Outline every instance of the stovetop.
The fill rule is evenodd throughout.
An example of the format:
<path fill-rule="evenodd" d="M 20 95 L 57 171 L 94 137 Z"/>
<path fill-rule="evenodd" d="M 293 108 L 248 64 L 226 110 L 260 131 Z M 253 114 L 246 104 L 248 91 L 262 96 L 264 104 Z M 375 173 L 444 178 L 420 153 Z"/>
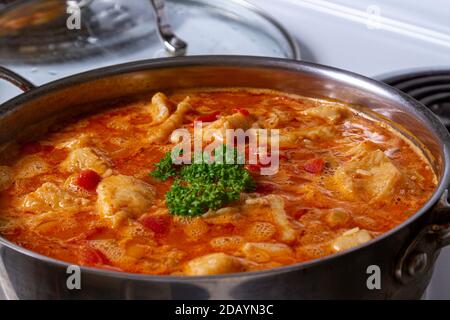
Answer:
<path fill-rule="evenodd" d="M 429 70 L 418 72 L 410 72 L 403 74 L 386 78 L 381 80 L 388 84 L 393 86 L 406 93 L 430 108 L 435 113 L 448 129 L 450 128 L 450 69 L 441 69 L 439 70 Z"/>
<path fill-rule="evenodd" d="M 450 11 L 450 3 L 445 0 L 434 0 L 431 6 L 429 2 L 418 0 L 362 0 L 358 1 L 344 0 L 248 0 L 276 18 L 295 36 L 300 45 L 303 60 L 334 66 L 387 81 L 414 96 L 440 115 L 447 125 L 450 123 L 450 111 L 449 98 L 450 74 L 432 70 L 450 70 L 450 21 L 447 16 Z M 92 59 L 88 61 L 74 61 L 61 65 L 8 65 L 14 70 L 37 84 L 42 84 L 81 71 L 118 63 L 149 58 L 144 51 L 131 52 L 126 55 L 118 55 L 114 52 L 109 52 L 100 59 Z M 450 299 L 450 278 L 447 273 L 450 268 L 450 249 L 444 249 L 437 262 L 434 275 L 427 294 L 427 298 Z M 20 92 L 6 84 L 0 83 L 0 102 L 4 101 Z M 402 76 L 414 71 L 414 75 Z"/>

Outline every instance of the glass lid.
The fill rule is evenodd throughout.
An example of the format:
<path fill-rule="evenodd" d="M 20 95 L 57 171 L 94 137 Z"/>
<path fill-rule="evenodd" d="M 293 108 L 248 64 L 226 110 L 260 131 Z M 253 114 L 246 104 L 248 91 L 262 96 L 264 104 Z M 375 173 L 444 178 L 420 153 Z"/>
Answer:
<path fill-rule="evenodd" d="M 180 54 L 192 55 L 207 54 L 231 54 L 265 56 L 296 59 L 300 58 L 297 44 L 287 31 L 274 19 L 249 3 L 239 0 L 135 0 L 131 1 L 123 0 L 18 0 L 0 10 L 0 63 L 4 65 L 33 65 L 38 66 L 51 64 L 93 62 L 97 66 L 127 61 L 174 55 L 166 49 L 161 37 L 167 31 L 187 43 L 187 49 Z M 155 11 L 165 15 L 161 20 L 156 18 Z"/>

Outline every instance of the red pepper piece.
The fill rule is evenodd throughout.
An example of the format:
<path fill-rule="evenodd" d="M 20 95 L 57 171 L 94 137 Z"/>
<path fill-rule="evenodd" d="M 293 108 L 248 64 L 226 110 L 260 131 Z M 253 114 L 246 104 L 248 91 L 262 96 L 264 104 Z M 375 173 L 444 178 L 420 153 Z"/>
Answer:
<path fill-rule="evenodd" d="M 88 191 L 92 192 L 96 190 L 98 184 L 100 183 L 101 179 L 100 175 L 96 172 L 92 170 L 88 169 L 81 171 L 75 180 L 76 185 Z"/>
<path fill-rule="evenodd" d="M 170 218 L 167 216 L 144 216 L 138 221 L 146 228 L 151 230 L 156 233 L 155 234 L 159 235 L 163 235 L 169 231 L 170 222 Z"/>
<path fill-rule="evenodd" d="M 325 163 L 323 159 L 318 158 L 316 159 L 310 160 L 304 164 L 304 170 L 310 173 L 317 174 L 322 172 L 324 168 Z"/>
<path fill-rule="evenodd" d="M 84 246 L 81 251 L 81 260 L 82 264 L 93 265 L 99 265 L 110 264 L 109 260 L 100 250 L 93 248 L 89 246 Z"/>
<path fill-rule="evenodd" d="M 235 108 L 231 110 L 235 113 L 237 113 L 238 112 L 245 116 L 249 116 L 250 114 L 251 113 L 247 110 L 243 108 Z"/>
<path fill-rule="evenodd" d="M 212 122 L 216 120 L 217 120 L 220 115 L 220 113 L 221 112 L 217 111 L 212 113 L 211 114 L 205 115 L 200 116 L 195 119 L 196 122 Z"/>

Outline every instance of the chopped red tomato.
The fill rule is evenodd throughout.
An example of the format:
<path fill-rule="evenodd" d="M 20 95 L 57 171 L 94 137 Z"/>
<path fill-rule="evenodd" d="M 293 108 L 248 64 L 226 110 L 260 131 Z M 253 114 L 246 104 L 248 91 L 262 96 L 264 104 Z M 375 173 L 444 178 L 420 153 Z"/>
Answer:
<path fill-rule="evenodd" d="M 93 248 L 89 246 L 84 246 L 81 250 L 81 262 L 82 264 L 93 265 L 99 265 L 110 264 L 109 260 L 100 250 Z"/>
<path fill-rule="evenodd" d="M 100 175 L 96 172 L 92 170 L 88 169 L 87 169 L 80 172 L 75 181 L 76 185 L 88 191 L 92 192 L 96 190 L 98 184 L 100 183 L 101 179 Z"/>
<path fill-rule="evenodd" d="M 263 194 L 268 194 L 272 192 L 273 192 L 274 188 L 272 184 L 260 183 L 256 185 L 255 192 Z"/>
<path fill-rule="evenodd" d="M 212 122 L 216 120 L 217 120 L 220 115 L 220 112 L 218 111 L 210 114 L 197 117 L 194 121 L 201 122 Z"/>
<path fill-rule="evenodd" d="M 237 113 L 238 112 L 245 116 L 249 116 L 250 114 L 251 113 L 247 110 L 243 108 L 235 108 L 231 110 L 235 113 Z"/>
<path fill-rule="evenodd" d="M 151 216 L 145 216 L 141 218 L 140 218 L 139 222 L 146 228 L 156 233 L 154 234 L 161 235 L 167 233 L 169 229 L 170 223 L 170 217 L 166 216 L 153 216 L 149 215 Z"/>
<path fill-rule="evenodd" d="M 324 168 L 325 163 L 323 159 L 318 158 L 316 159 L 310 160 L 304 164 L 304 170 L 310 173 L 317 174 L 322 172 Z"/>

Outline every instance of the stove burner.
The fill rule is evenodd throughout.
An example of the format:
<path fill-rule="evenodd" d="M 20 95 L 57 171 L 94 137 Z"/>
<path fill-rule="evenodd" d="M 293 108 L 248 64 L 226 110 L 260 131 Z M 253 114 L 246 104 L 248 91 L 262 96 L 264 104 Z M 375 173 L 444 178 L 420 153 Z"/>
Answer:
<path fill-rule="evenodd" d="M 450 131 L 450 69 L 448 70 L 441 70 L 417 72 L 410 73 L 392 77 L 386 79 L 382 79 L 382 81 L 398 89 L 411 96 L 432 110 Z"/>

